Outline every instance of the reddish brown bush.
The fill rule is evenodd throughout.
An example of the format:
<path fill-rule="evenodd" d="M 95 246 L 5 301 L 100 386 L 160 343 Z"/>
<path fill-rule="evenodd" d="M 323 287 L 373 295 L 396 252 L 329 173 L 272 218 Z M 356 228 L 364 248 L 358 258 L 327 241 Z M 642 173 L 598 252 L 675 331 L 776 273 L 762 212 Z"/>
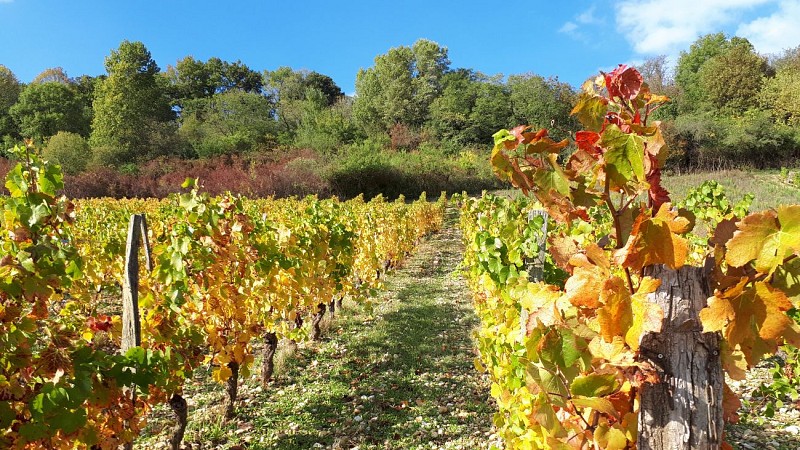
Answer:
<path fill-rule="evenodd" d="M 102 197 L 127 198 L 165 197 L 171 193 L 180 191 L 180 186 L 186 178 L 198 178 L 205 191 L 213 195 L 230 192 L 252 197 L 304 195 L 312 193 L 327 195 L 329 191 L 327 184 L 315 171 L 319 163 L 317 154 L 307 151 L 295 151 L 270 158 L 248 158 L 228 156 L 205 160 L 183 160 L 172 158 L 159 158 L 140 166 L 136 174 L 125 174 L 111 169 L 99 168 L 76 175 L 65 177 L 65 194 L 72 198 Z"/>

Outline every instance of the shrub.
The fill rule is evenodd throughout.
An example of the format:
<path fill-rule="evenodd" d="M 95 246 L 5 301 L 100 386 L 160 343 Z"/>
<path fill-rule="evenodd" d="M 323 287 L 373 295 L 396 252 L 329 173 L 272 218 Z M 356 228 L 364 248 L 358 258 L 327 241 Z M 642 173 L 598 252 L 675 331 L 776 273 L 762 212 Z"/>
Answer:
<path fill-rule="evenodd" d="M 43 156 L 47 159 L 61 165 L 62 169 L 65 174 L 74 174 L 79 173 L 85 170 L 92 158 L 92 151 L 87 141 L 83 137 L 78 134 L 64 131 L 60 131 L 51 137 L 43 151 Z"/>

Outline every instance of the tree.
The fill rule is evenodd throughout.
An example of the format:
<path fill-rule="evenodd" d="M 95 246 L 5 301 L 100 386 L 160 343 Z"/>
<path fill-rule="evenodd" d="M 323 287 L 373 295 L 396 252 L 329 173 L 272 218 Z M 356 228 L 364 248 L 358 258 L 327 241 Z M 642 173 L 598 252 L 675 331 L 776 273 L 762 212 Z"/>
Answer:
<path fill-rule="evenodd" d="M 266 145 L 275 129 L 272 104 L 264 95 L 236 90 L 216 94 L 210 98 L 196 101 L 194 110 L 184 116 L 180 133 L 192 146 L 197 154 L 202 157 L 209 157 L 226 154 L 237 154 L 256 149 L 260 145 Z"/>
<path fill-rule="evenodd" d="M 359 71 L 356 80 L 356 97 L 354 105 L 354 116 L 364 128 L 374 132 L 386 132 L 395 125 L 402 124 L 413 127 L 421 127 L 428 118 L 430 104 L 441 94 L 443 76 L 449 65 L 446 48 L 427 40 L 419 40 L 411 48 L 403 46 L 391 49 L 386 54 L 376 57 L 374 66 L 368 69 Z"/>
<path fill-rule="evenodd" d="M 566 137 L 565 132 L 574 130 L 577 124 L 570 114 L 576 94 L 568 84 L 559 82 L 557 78 L 550 78 L 546 79 L 538 75 L 530 74 L 509 76 L 508 81 L 514 122 L 527 124 L 539 128 L 551 128 L 557 131 L 553 134 L 562 137 Z"/>
<path fill-rule="evenodd" d="M 784 51 L 781 55 L 773 57 L 771 64 L 776 72 L 774 77 L 765 80 L 760 96 L 760 103 L 763 108 L 772 112 L 776 121 L 794 126 L 800 125 L 800 46 Z"/>
<path fill-rule="evenodd" d="M 310 117 L 308 111 L 314 111 L 313 116 L 322 108 L 331 107 L 344 97 L 340 87 L 329 76 L 312 71 L 297 71 L 285 66 L 272 71 L 265 71 L 263 75 L 266 93 L 275 104 L 282 141 L 288 144 L 294 140 L 297 131 L 305 117 Z"/>
<path fill-rule="evenodd" d="M 432 101 L 429 110 L 430 115 L 427 126 L 437 139 L 462 144 L 473 140 L 467 134 L 467 129 L 471 126 L 470 115 L 474 107 L 480 88 L 477 74 L 468 69 L 458 69 L 443 76 L 442 83 L 443 87 L 441 95 Z"/>
<path fill-rule="evenodd" d="M 92 151 L 87 141 L 82 136 L 70 132 L 60 131 L 50 138 L 43 152 L 45 158 L 61 165 L 65 174 L 75 174 L 84 171 L 92 158 Z"/>
<path fill-rule="evenodd" d="M 18 136 L 18 131 L 15 123 L 10 115 L 9 110 L 17 101 L 22 89 L 22 85 L 12 71 L 0 63 L 0 137 L 6 136 L 10 136 L 14 137 Z"/>
<path fill-rule="evenodd" d="M 745 39 L 734 38 L 722 52 L 706 61 L 697 72 L 698 78 L 698 85 L 703 91 L 705 101 L 713 108 L 737 115 L 758 105 L 758 97 L 765 78 L 769 73 L 770 69 L 765 58 L 758 55 L 751 44 Z"/>
<path fill-rule="evenodd" d="M 68 131 L 87 136 L 89 128 L 89 119 L 85 114 L 84 106 L 71 85 L 56 81 L 49 81 L 29 84 L 22 92 L 17 103 L 9 111 L 18 126 L 22 136 L 42 141 L 60 131 Z"/>
<path fill-rule="evenodd" d="M 643 80 L 647 83 L 650 88 L 651 92 L 662 93 L 668 86 L 674 84 L 669 73 L 667 55 L 660 55 L 655 57 L 649 58 L 636 68 L 641 73 Z"/>
<path fill-rule="evenodd" d="M 675 99 L 680 97 L 680 89 L 677 85 L 672 75 L 666 55 L 660 55 L 649 59 L 635 68 L 641 73 L 643 80 L 649 87 L 651 92 L 666 95 L 671 99 Z M 654 112 L 652 117 L 657 120 L 672 119 L 676 118 L 678 114 L 677 104 L 673 101 L 663 105 Z"/>
<path fill-rule="evenodd" d="M 700 71 L 704 64 L 713 58 L 723 53 L 732 46 L 742 44 L 751 45 L 745 39 L 734 37 L 729 40 L 724 33 L 716 33 L 700 37 L 691 45 L 688 52 L 681 51 L 676 68 L 675 81 L 680 90 L 680 94 L 677 99 L 678 108 L 681 113 L 696 111 L 702 109 L 706 100 L 706 96 L 700 81 Z"/>
<path fill-rule="evenodd" d="M 510 101 L 510 92 L 507 86 L 501 83 L 499 76 L 483 80 L 480 85 L 474 107 L 470 113 L 467 134 L 470 143 L 482 145 L 492 141 L 492 135 L 502 126 L 508 126 L 512 120 L 513 112 Z"/>
<path fill-rule="evenodd" d="M 778 122 L 785 123 L 795 126 L 800 126 L 800 64 L 797 65 L 787 64 L 780 67 L 774 77 L 766 80 L 760 95 L 761 105 L 767 110 L 771 111 Z"/>
<path fill-rule="evenodd" d="M 71 84 L 72 81 L 67 75 L 63 68 L 59 67 L 46 69 L 35 77 L 31 82 L 31 84 L 43 83 L 52 82 L 56 82 L 64 84 Z"/>
<path fill-rule="evenodd" d="M 499 129 L 509 125 L 512 113 L 510 105 L 508 88 L 503 84 L 500 76 L 490 77 L 465 69 L 459 69 L 445 74 L 442 81 L 443 87 L 442 94 L 433 101 L 430 107 L 430 116 L 427 127 L 438 139 L 462 145 L 476 144 L 481 145 L 490 142 L 492 134 Z"/>
<path fill-rule="evenodd" d="M 106 58 L 105 66 L 109 76 L 97 86 L 93 105 L 94 114 L 90 144 L 94 147 L 105 147 L 117 152 L 116 162 L 131 163 L 144 159 L 157 151 L 159 143 L 154 141 L 153 137 L 161 132 L 164 124 L 172 120 L 174 116 L 167 97 L 155 79 L 160 70 L 142 42 L 130 42 L 126 40 Z"/>
<path fill-rule="evenodd" d="M 310 90 L 310 97 L 304 102 L 303 115 L 296 133 L 295 145 L 302 148 L 310 148 L 325 153 L 335 153 L 344 145 L 350 144 L 364 137 L 352 119 L 352 101 L 348 98 L 342 96 L 338 102 L 331 106 L 325 106 L 325 95 L 316 90 Z M 319 96 L 315 100 L 313 96 Z"/>
<path fill-rule="evenodd" d="M 263 88 L 263 81 L 261 75 L 238 60 L 232 63 L 213 57 L 205 62 L 198 60 L 191 56 L 187 56 L 177 62 L 175 66 L 169 66 L 164 74 L 169 83 L 171 96 L 174 104 L 181 108 L 185 107 L 191 100 L 209 98 L 214 95 L 232 90 L 238 90 L 254 93 L 261 93 Z"/>

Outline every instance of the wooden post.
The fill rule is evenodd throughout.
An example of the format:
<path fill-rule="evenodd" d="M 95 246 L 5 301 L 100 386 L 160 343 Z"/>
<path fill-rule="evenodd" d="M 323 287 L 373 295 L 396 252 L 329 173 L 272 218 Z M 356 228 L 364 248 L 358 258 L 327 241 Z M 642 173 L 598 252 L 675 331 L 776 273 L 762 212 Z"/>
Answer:
<path fill-rule="evenodd" d="M 146 220 L 142 214 L 133 214 L 130 218 L 126 248 L 125 271 L 123 282 L 123 311 L 122 320 L 123 324 L 121 348 L 123 353 L 133 347 L 141 345 L 141 328 L 138 307 L 139 268 L 138 251 L 140 241 L 144 242 L 146 259 L 148 269 L 152 271 L 152 263 L 148 244 Z"/>
<path fill-rule="evenodd" d="M 676 271 L 660 266 L 653 266 L 645 269 L 645 275 L 662 280 L 659 290 L 647 297 L 661 306 L 665 313 L 661 333 L 648 333 L 641 339 L 640 358 L 648 361 L 658 369 L 660 380 L 659 384 L 643 384 L 640 397 L 639 432 L 637 447 L 642 450 L 666 450 L 719 449 L 722 442 L 723 422 L 722 397 L 724 380 L 721 365 L 719 337 L 717 333 L 703 333 L 698 316 L 699 311 L 706 306 L 710 291 L 705 270 L 698 267 L 684 267 Z"/>
<path fill-rule="evenodd" d="M 543 210 L 532 210 L 528 212 L 528 222 L 532 221 L 535 217 L 543 217 L 542 231 L 537 240 L 537 244 L 539 251 L 537 255 L 531 258 L 525 260 L 525 267 L 528 273 L 529 280 L 533 282 L 543 281 L 544 277 L 544 267 L 546 255 L 546 240 L 548 229 L 548 222 L 549 216 L 547 212 Z M 529 312 L 523 308 L 520 311 L 520 329 L 523 339 L 527 334 L 527 324 Z"/>
<path fill-rule="evenodd" d="M 141 241 L 144 245 L 147 269 L 152 272 L 152 263 L 147 232 L 147 226 L 145 216 L 141 214 L 135 214 L 130 217 L 126 247 L 125 268 L 123 283 L 123 310 L 122 319 L 123 325 L 121 347 L 122 354 L 126 352 L 131 348 L 141 345 L 141 329 L 138 305 L 139 272 L 138 249 Z M 123 447 L 127 450 L 133 449 L 133 443 L 126 443 Z M 132 391 L 132 396 L 135 401 L 136 392 Z"/>
<path fill-rule="evenodd" d="M 546 255 L 546 239 L 548 231 L 548 222 L 549 216 L 547 212 L 543 210 L 532 210 L 528 212 L 528 222 L 532 221 L 536 217 L 543 217 L 542 233 L 537 240 L 537 245 L 539 249 L 539 253 L 533 258 L 527 259 L 525 265 L 529 275 L 529 280 L 536 282 L 544 280 L 544 267 Z"/>

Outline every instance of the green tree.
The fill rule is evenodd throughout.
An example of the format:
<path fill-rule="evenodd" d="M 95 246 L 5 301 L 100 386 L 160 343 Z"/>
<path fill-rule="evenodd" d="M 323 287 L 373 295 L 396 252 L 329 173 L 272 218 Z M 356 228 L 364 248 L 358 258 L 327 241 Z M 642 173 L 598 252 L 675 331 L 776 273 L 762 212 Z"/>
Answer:
<path fill-rule="evenodd" d="M 321 108 L 331 107 L 344 97 L 340 87 L 328 76 L 317 72 L 297 71 L 285 66 L 272 71 L 265 71 L 263 75 L 266 93 L 275 104 L 281 138 L 282 143 L 290 144 L 294 141 L 297 131 L 303 124 L 303 120 L 317 115 Z M 305 133 L 309 131 L 308 125 L 304 125 Z"/>
<path fill-rule="evenodd" d="M 766 59 L 758 55 L 751 44 L 746 39 L 733 39 L 722 52 L 711 58 L 702 65 L 698 72 L 698 85 L 703 90 L 705 100 L 713 110 L 719 110 L 732 115 L 740 115 L 745 111 L 758 106 L 758 99 L 765 77 L 771 72 Z"/>
<path fill-rule="evenodd" d="M 60 164 L 64 173 L 71 174 L 75 174 L 84 171 L 89 163 L 92 159 L 92 151 L 87 141 L 82 136 L 70 132 L 60 131 L 49 139 L 46 146 L 43 151 L 43 154 L 46 159 Z"/>
<path fill-rule="evenodd" d="M 174 66 L 169 66 L 163 75 L 167 79 L 172 103 L 181 108 L 186 107 L 192 100 L 208 98 L 214 95 L 232 90 L 238 90 L 254 93 L 261 93 L 263 86 L 263 81 L 261 75 L 238 60 L 232 63 L 213 57 L 204 62 L 196 59 L 190 55 L 178 61 Z"/>
<path fill-rule="evenodd" d="M 22 85 L 12 71 L 0 63 L 0 137 L 8 136 L 14 138 L 19 135 L 17 127 L 9 112 L 9 110 L 17 101 L 22 89 Z"/>
<path fill-rule="evenodd" d="M 130 42 L 126 40 L 105 59 L 105 66 L 109 76 L 96 87 L 93 106 L 94 113 L 90 143 L 94 147 L 104 147 L 116 153 L 112 160 L 124 163 L 134 163 L 160 152 L 159 145 L 155 138 L 163 133 L 166 124 L 173 120 L 175 115 L 170 106 L 168 98 L 156 78 L 159 72 L 159 68 L 142 42 Z"/>
<path fill-rule="evenodd" d="M 675 71 L 675 81 L 680 90 L 679 96 L 675 100 L 680 113 L 684 113 L 701 110 L 707 105 L 705 93 L 700 81 L 700 71 L 704 64 L 713 58 L 723 53 L 731 46 L 748 42 L 742 38 L 734 37 L 729 40 L 723 32 L 703 36 L 697 39 L 690 47 L 689 51 L 681 51 Z"/>
<path fill-rule="evenodd" d="M 411 48 L 403 46 L 390 49 L 386 54 L 376 57 L 374 67 L 360 70 L 356 79 L 356 96 L 354 106 L 354 117 L 363 127 L 371 132 L 386 132 L 398 123 L 413 127 L 421 127 L 428 118 L 430 105 L 442 92 L 442 78 L 449 65 L 447 49 L 429 40 L 419 40 Z"/>
<path fill-rule="evenodd" d="M 493 142 L 492 136 L 499 128 L 512 126 L 513 122 L 513 112 L 510 100 L 510 91 L 507 86 L 502 83 L 499 76 L 485 79 L 481 82 L 475 102 L 469 117 L 469 127 L 466 134 L 468 138 L 466 142 L 481 145 Z"/>
<path fill-rule="evenodd" d="M 443 88 L 440 96 L 433 100 L 429 109 L 430 117 L 428 123 L 428 128 L 437 139 L 444 141 L 455 142 L 462 145 L 473 140 L 468 136 L 467 129 L 471 127 L 470 115 L 474 107 L 480 91 L 480 82 L 476 73 L 468 69 L 458 69 L 444 75 L 442 81 Z"/>
<path fill-rule="evenodd" d="M 762 108 L 771 111 L 776 121 L 794 126 L 800 126 L 800 65 L 787 64 L 780 65 L 775 76 L 766 80 L 759 96 Z"/>
<path fill-rule="evenodd" d="M 433 101 L 430 107 L 430 117 L 427 128 L 441 141 L 454 143 L 458 145 L 485 144 L 491 141 L 491 136 L 499 129 L 509 126 L 511 122 L 512 110 L 510 106 L 510 92 L 502 82 L 501 76 L 489 77 L 464 68 L 444 74 L 442 94 Z"/>
<path fill-rule="evenodd" d="M 196 102 L 193 110 L 184 116 L 180 134 L 189 142 L 200 157 L 209 157 L 226 154 L 236 154 L 254 150 L 260 146 L 267 145 L 275 131 L 272 103 L 264 95 L 238 90 L 230 90 Z"/>
<path fill-rule="evenodd" d="M 26 86 L 20 95 L 17 103 L 9 111 L 17 124 L 22 136 L 36 139 L 40 142 L 60 131 L 68 131 L 87 136 L 89 128 L 89 120 L 85 114 L 84 106 L 71 85 L 57 81 L 36 82 Z"/>
<path fill-rule="evenodd" d="M 575 130 L 577 126 L 576 121 L 570 115 L 576 94 L 568 84 L 559 82 L 557 78 L 544 78 L 538 75 L 530 74 L 509 76 L 508 81 L 514 122 L 533 126 L 537 128 L 545 128 L 553 130 L 553 134 L 560 138 L 567 137 L 565 132 Z"/>
<path fill-rule="evenodd" d="M 327 107 L 325 95 L 315 89 L 309 91 L 309 97 L 304 102 L 303 115 L 296 133 L 295 145 L 302 148 L 311 148 L 324 153 L 336 153 L 343 146 L 354 142 L 365 137 L 352 119 L 352 102 L 349 98 L 341 97 L 339 101 L 333 105 Z"/>

